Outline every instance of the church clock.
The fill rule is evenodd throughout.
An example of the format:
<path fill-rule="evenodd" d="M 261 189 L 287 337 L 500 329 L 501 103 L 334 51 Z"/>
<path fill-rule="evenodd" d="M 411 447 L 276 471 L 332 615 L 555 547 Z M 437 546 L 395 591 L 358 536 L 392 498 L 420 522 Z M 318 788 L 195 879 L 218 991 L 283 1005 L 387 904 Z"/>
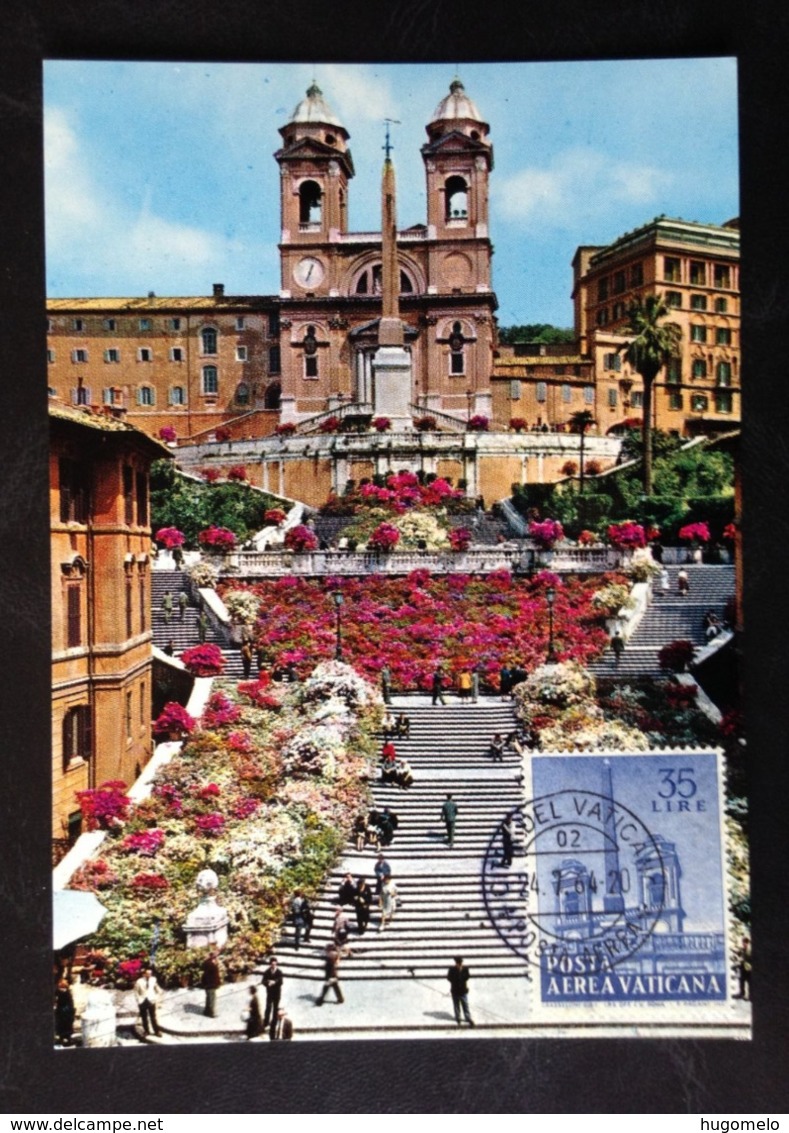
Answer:
<path fill-rule="evenodd" d="M 311 290 L 319 286 L 323 281 L 325 273 L 323 264 L 318 258 L 311 256 L 305 256 L 298 261 L 294 269 L 294 278 L 301 287 Z"/>

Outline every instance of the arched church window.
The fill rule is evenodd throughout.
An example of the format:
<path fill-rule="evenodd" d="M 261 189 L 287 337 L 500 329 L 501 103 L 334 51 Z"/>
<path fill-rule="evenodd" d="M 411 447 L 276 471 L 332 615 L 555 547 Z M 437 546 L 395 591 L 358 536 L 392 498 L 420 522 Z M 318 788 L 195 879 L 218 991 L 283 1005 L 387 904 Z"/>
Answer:
<path fill-rule="evenodd" d="M 580 900 L 579 895 L 574 891 L 570 890 L 564 893 L 564 913 L 569 916 L 578 915 L 580 912 Z"/>
<path fill-rule="evenodd" d="M 318 366 L 317 343 L 314 326 L 309 325 L 303 339 L 304 359 L 304 376 L 307 378 L 318 378 Z"/>
<path fill-rule="evenodd" d="M 357 278 L 354 288 L 354 293 L 359 295 L 380 294 L 382 290 L 382 264 L 376 264 L 364 269 Z M 408 273 L 401 268 L 399 274 L 399 294 L 413 294 L 415 290 L 414 282 Z"/>
<path fill-rule="evenodd" d="M 200 333 L 202 348 L 203 355 L 215 355 L 217 352 L 217 332 L 215 328 L 207 327 L 202 329 Z"/>
<path fill-rule="evenodd" d="M 464 351 L 465 341 L 462 332 L 462 327 L 460 322 L 456 321 L 453 325 L 451 334 L 449 339 L 450 353 L 450 374 L 461 374 L 465 373 L 465 364 Z"/>
<path fill-rule="evenodd" d="M 651 908 L 662 907 L 665 901 L 665 880 L 663 872 L 650 875 L 648 882 L 648 897 Z"/>
<path fill-rule="evenodd" d="M 446 210 L 445 217 L 446 221 L 455 220 L 465 220 L 468 216 L 468 187 L 464 178 L 459 176 L 453 176 L 447 179 L 445 186 Z"/>
<path fill-rule="evenodd" d="M 321 189 L 316 181 L 304 181 L 299 188 L 299 219 L 301 224 L 319 224 L 321 220 Z"/>
<path fill-rule="evenodd" d="M 279 410 L 281 403 L 281 384 L 278 382 L 271 382 L 266 389 L 264 397 L 264 405 L 266 409 L 275 410 Z"/>

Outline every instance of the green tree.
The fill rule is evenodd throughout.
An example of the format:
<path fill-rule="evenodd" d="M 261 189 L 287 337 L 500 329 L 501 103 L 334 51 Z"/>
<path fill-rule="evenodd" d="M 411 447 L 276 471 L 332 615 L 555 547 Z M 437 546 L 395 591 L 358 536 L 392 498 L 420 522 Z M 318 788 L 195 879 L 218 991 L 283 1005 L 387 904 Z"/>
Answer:
<path fill-rule="evenodd" d="M 501 344 L 512 345 L 516 343 L 574 343 L 576 335 L 573 328 L 562 328 L 547 324 L 526 324 L 499 328 L 499 340 Z"/>
<path fill-rule="evenodd" d="M 570 426 L 572 431 L 580 435 L 580 445 L 579 460 L 580 464 L 579 473 L 579 491 L 582 496 L 584 492 L 584 448 L 585 436 L 588 429 L 594 422 L 593 414 L 588 410 L 581 410 L 573 413 L 570 418 Z"/>
<path fill-rule="evenodd" d="M 644 493 L 649 497 L 652 493 L 652 406 L 654 382 L 661 370 L 671 359 L 679 354 L 681 329 L 677 324 L 663 321 L 669 313 L 668 308 L 660 295 L 650 295 L 633 303 L 628 311 L 629 323 L 624 333 L 632 337 L 629 343 L 621 349 L 631 368 L 641 374 L 643 381 L 643 417 L 642 436 Z"/>

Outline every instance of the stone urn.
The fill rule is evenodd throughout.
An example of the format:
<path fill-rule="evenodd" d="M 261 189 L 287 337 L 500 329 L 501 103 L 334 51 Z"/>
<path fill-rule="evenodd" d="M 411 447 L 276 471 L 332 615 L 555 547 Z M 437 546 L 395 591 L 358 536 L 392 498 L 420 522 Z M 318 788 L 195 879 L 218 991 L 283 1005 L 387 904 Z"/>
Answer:
<path fill-rule="evenodd" d="M 197 875 L 196 884 L 200 898 L 199 904 L 189 914 L 184 925 L 187 947 L 200 947 L 210 945 L 223 946 L 227 941 L 229 916 L 228 911 L 217 903 L 217 893 L 219 882 L 217 874 L 212 869 L 204 869 Z"/>

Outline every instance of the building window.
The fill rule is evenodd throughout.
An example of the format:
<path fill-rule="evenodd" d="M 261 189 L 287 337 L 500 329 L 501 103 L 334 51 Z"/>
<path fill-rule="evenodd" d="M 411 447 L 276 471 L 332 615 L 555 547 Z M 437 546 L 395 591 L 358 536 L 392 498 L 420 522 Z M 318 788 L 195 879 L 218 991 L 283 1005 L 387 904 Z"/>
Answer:
<path fill-rule="evenodd" d="M 715 287 L 723 289 L 729 289 L 731 285 L 730 280 L 730 269 L 728 265 L 714 264 L 714 283 Z"/>
<path fill-rule="evenodd" d="M 461 323 L 457 320 L 453 325 L 451 334 L 449 338 L 450 356 L 450 374 L 455 375 L 461 375 L 465 373 L 464 341 Z"/>
<path fill-rule="evenodd" d="M 596 316 L 596 321 L 598 326 L 602 326 L 607 324 L 609 320 L 609 312 L 607 307 L 598 309 Z"/>
<path fill-rule="evenodd" d="M 640 390 L 631 392 L 631 401 L 630 403 L 632 408 L 643 408 L 643 391 Z"/>
<path fill-rule="evenodd" d="M 137 523 L 142 526 L 148 525 L 148 478 L 144 472 L 138 471 L 136 477 Z"/>
<path fill-rule="evenodd" d="M 63 747 L 63 770 L 67 771 L 71 766 L 79 761 L 89 761 L 92 755 L 92 735 L 90 706 L 86 704 L 74 707 L 68 710 L 63 718 L 63 729 L 62 733 Z"/>
<path fill-rule="evenodd" d="M 543 381 L 539 381 L 536 385 L 536 400 L 541 403 L 545 403 L 547 400 L 547 383 Z"/>
<path fill-rule="evenodd" d="M 617 392 L 616 388 L 610 387 L 608 390 L 608 404 L 611 409 L 616 408 L 618 403 L 618 399 Z"/>
<path fill-rule="evenodd" d="M 103 321 L 103 326 L 105 331 L 114 332 L 116 329 L 116 320 L 113 318 L 108 318 Z"/>
<path fill-rule="evenodd" d="M 691 285 L 706 285 L 706 264 L 702 261 L 690 261 L 690 268 L 689 277 Z"/>
<path fill-rule="evenodd" d="M 666 369 L 667 378 L 667 382 L 673 384 L 677 384 L 681 382 L 681 359 L 674 357 L 669 359 Z"/>
<path fill-rule="evenodd" d="M 732 392 L 723 390 L 725 391 L 716 391 L 715 396 L 715 410 L 719 413 L 731 413 L 733 405 Z"/>
<path fill-rule="evenodd" d="M 728 328 L 718 327 L 716 330 L 716 345 L 731 345 L 731 330 Z"/>
<path fill-rule="evenodd" d="M 180 331 L 181 327 L 181 317 L 174 317 L 169 320 L 169 326 L 171 330 L 176 332 Z"/>
<path fill-rule="evenodd" d="M 236 387 L 235 396 L 235 400 L 238 405 L 248 405 L 250 398 L 249 384 L 242 382 Z"/>
<path fill-rule="evenodd" d="M 150 348 L 142 347 L 138 349 L 138 361 L 144 363 L 150 363 L 152 360 L 152 351 Z"/>
<path fill-rule="evenodd" d="M 139 327 L 140 331 L 150 331 L 152 328 L 152 322 L 151 318 L 144 317 L 139 319 Z"/>
<path fill-rule="evenodd" d="M 617 353 L 609 353 L 604 355 L 604 368 L 610 370 L 618 372 L 621 371 L 621 355 Z"/>
<path fill-rule="evenodd" d="M 71 390 L 72 403 L 75 405 L 90 405 L 91 389 L 83 385 L 83 379 L 79 378 L 77 387 Z"/>
<path fill-rule="evenodd" d="M 171 405 L 186 405 L 186 400 L 185 389 L 181 386 L 175 386 L 170 389 L 169 394 L 169 400 Z"/>
<path fill-rule="evenodd" d="M 598 301 L 603 301 L 608 298 L 609 290 L 609 281 L 607 276 L 598 281 L 597 290 L 597 295 Z"/>
<path fill-rule="evenodd" d="M 183 363 L 183 349 L 180 347 L 174 347 L 170 349 L 170 360 L 175 363 Z"/>
<path fill-rule="evenodd" d="M 277 345 L 269 348 L 269 363 L 268 367 L 270 375 L 279 374 L 281 369 L 281 360 L 280 347 Z"/>
<path fill-rule="evenodd" d="M 626 286 L 625 273 L 624 271 L 618 271 L 613 274 L 612 287 L 613 294 L 620 294 L 624 291 Z"/>
<path fill-rule="evenodd" d="M 683 396 L 681 392 L 677 391 L 671 391 L 669 394 L 669 408 L 672 410 L 683 410 Z"/>
<path fill-rule="evenodd" d="M 60 520 L 64 523 L 71 522 L 86 523 L 89 515 L 89 481 L 88 470 L 86 466 L 69 458 L 61 458 L 59 462 L 59 480 Z"/>
<path fill-rule="evenodd" d="M 88 351 L 83 348 L 77 348 L 72 351 L 72 362 L 78 364 L 84 364 L 88 362 Z"/>
<path fill-rule="evenodd" d="M 571 385 L 566 383 L 561 385 L 561 398 L 564 403 L 569 403 L 572 399 L 572 389 Z"/>
<path fill-rule="evenodd" d="M 275 337 L 279 335 L 280 327 L 280 318 L 278 310 L 269 311 L 268 320 L 268 331 L 269 337 Z"/>
<path fill-rule="evenodd" d="M 142 386 L 138 388 L 137 395 L 137 403 L 142 406 L 150 407 L 155 405 L 155 391 L 153 387 L 149 386 Z"/>
<path fill-rule="evenodd" d="M 127 575 L 125 578 L 125 634 L 127 640 L 131 638 L 133 634 L 133 612 L 132 608 L 133 598 L 133 581 L 131 576 Z"/>
<path fill-rule="evenodd" d="M 214 395 L 218 394 L 218 369 L 214 366 L 204 366 L 202 373 L 202 386 L 204 395 Z"/>
<path fill-rule="evenodd" d="M 243 331 L 245 328 L 245 316 L 237 316 L 235 323 L 235 329 L 238 331 Z"/>
<path fill-rule="evenodd" d="M 129 465 L 124 465 L 122 471 L 122 487 L 124 506 L 124 523 L 129 526 L 133 524 L 134 517 L 133 512 L 134 498 L 133 494 L 134 488 L 134 479 L 133 470 Z"/>
<path fill-rule="evenodd" d="M 145 634 L 147 627 L 147 614 L 148 600 L 146 592 L 146 579 L 144 571 L 138 576 L 139 611 L 140 609 L 140 632 Z"/>
<path fill-rule="evenodd" d="M 217 355 L 217 332 L 215 328 L 207 327 L 200 332 L 202 353 L 205 355 Z"/>
<path fill-rule="evenodd" d="M 82 588 L 80 583 L 71 583 L 66 586 L 66 642 L 67 648 L 79 647 L 82 643 L 81 592 Z"/>
<path fill-rule="evenodd" d="M 281 387 L 280 383 L 276 381 L 269 384 L 265 391 L 264 400 L 264 408 L 271 410 L 279 410 L 281 405 Z"/>
<path fill-rule="evenodd" d="M 669 308 L 681 308 L 682 304 L 682 293 L 671 290 L 666 292 L 665 300 L 666 304 Z"/>
<path fill-rule="evenodd" d="M 692 377 L 695 379 L 706 378 L 707 374 L 707 365 L 705 359 L 694 359 L 692 365 Z"/>
<path fill-rule="evenodd" d="M 681 280 L 681 264 L 678 258 L 665 256 L 664 259 L 664 280 L 667 282 L 674 282 L 679 283 Z"/>
<path fill-rule="evenodd" d="M 693 394 L 691 397 L 691 410 L 694 412 L 703 412 L 707 410 L 708 406 L 708 397 L 702 394 Z"/>
<path fill-rule="evenodd" d="M 714 304 L 714 309 L 716 313 L 727 313 L 728 307 L 728 300 L 725 298 L 716 298 Z"/>
<path fill-rule="evenodd" d="M 53 320 L 48 318 L 46 321 L 47 323 L 47 333 L 52 333 L 54 329 L 54 324 Z"/>
<path fill-rule="evenodd" d="M 460 176 L 451 176 L 445 183 L 445 221 L 466 220 L 468 216 L 468 186 L 464 178 Z"/>
<path fill-rule="evenodd" d="M 127 691 L 125 705 L 125 723 L 127 740 L 132 740 L 132 695 L 133 695 L 131 691 Z"/>
<path fill-rule="evenodd" d="M 57 398 L 57 391 L 54 387 L 48 386 L 48 398 Z"/>
<path fill-rule="evenodd" d="M 727 387 L 731 385 L 732 371 L 731 363 L 722 361 L 717 364 L 716 369 L 716 382 L 719 387 Z"/>
<path fill-rule="evenodd" d="M 146 721 L 146 688 L 145 681 L 141 681 L 140 686 L 140 707 L 139 718 L 140 728 L 144 728 Z"/>
<path fill-rule="evenodd" d="M 109 348 L 104 351 L 104 359 L 105 363 L 120 363 L 120 352 L 118 348 Z"/>
<path fill-rule="evenodd" d="M 705 343 L 707 340 L 707 330 L 706 326 L 697 324 L 691 325 L 690 332 L 690 340 L 695 343 Z"/>
<path fill-rule="evenodd" d="M 518 379 L 512 379 L 509 384 L 509 394 L 510 400 L 518 401 L 521 396 L 521 381 Z"/>
<path fill-rule="evenodd" d="M 236 346 L 236 360 L 239 361 L 244 361 L 244 362 L 248 360 L 248 351 L 246 346 Z"/>
<path fill-rule="evenodd" d="M 594 404 L 594 385 L 585 385 L 583 388 L 583 397 L 585 404 Z"/>
<path fill-rule="evenodd" d="M 55 359 L 55 354 L 54 350 L 48 349 L 47 352 L 47 362 L 50 364 L 54 363 Z"/>
<path fill-rule="evenodd" d="M 691 310 L 698 311 L 707 311 L 707 298 L 705 295 L 697 294 L 693 294 L 690 298 L 690 304 Z"/>
<path fill-rule="evenodd" d="M 318 367 L 318 360 L 317 355 L 305 355 L 304 362 L 304 374 L 305 378 L 318 378 L 319 374 Z"/>
<path fill-rule="evenodd" d="M 630 279 L 630 283 L 631 287 L 640 287 L 643 283 L 643 264 L 639 263 L 631 266 Z"/>
<path fill-rule="evenodd" d="M 83 332 L 84 328 L 84 322 L 82 318 L 73 319 L 72 327 L 75 332 Z"/>

